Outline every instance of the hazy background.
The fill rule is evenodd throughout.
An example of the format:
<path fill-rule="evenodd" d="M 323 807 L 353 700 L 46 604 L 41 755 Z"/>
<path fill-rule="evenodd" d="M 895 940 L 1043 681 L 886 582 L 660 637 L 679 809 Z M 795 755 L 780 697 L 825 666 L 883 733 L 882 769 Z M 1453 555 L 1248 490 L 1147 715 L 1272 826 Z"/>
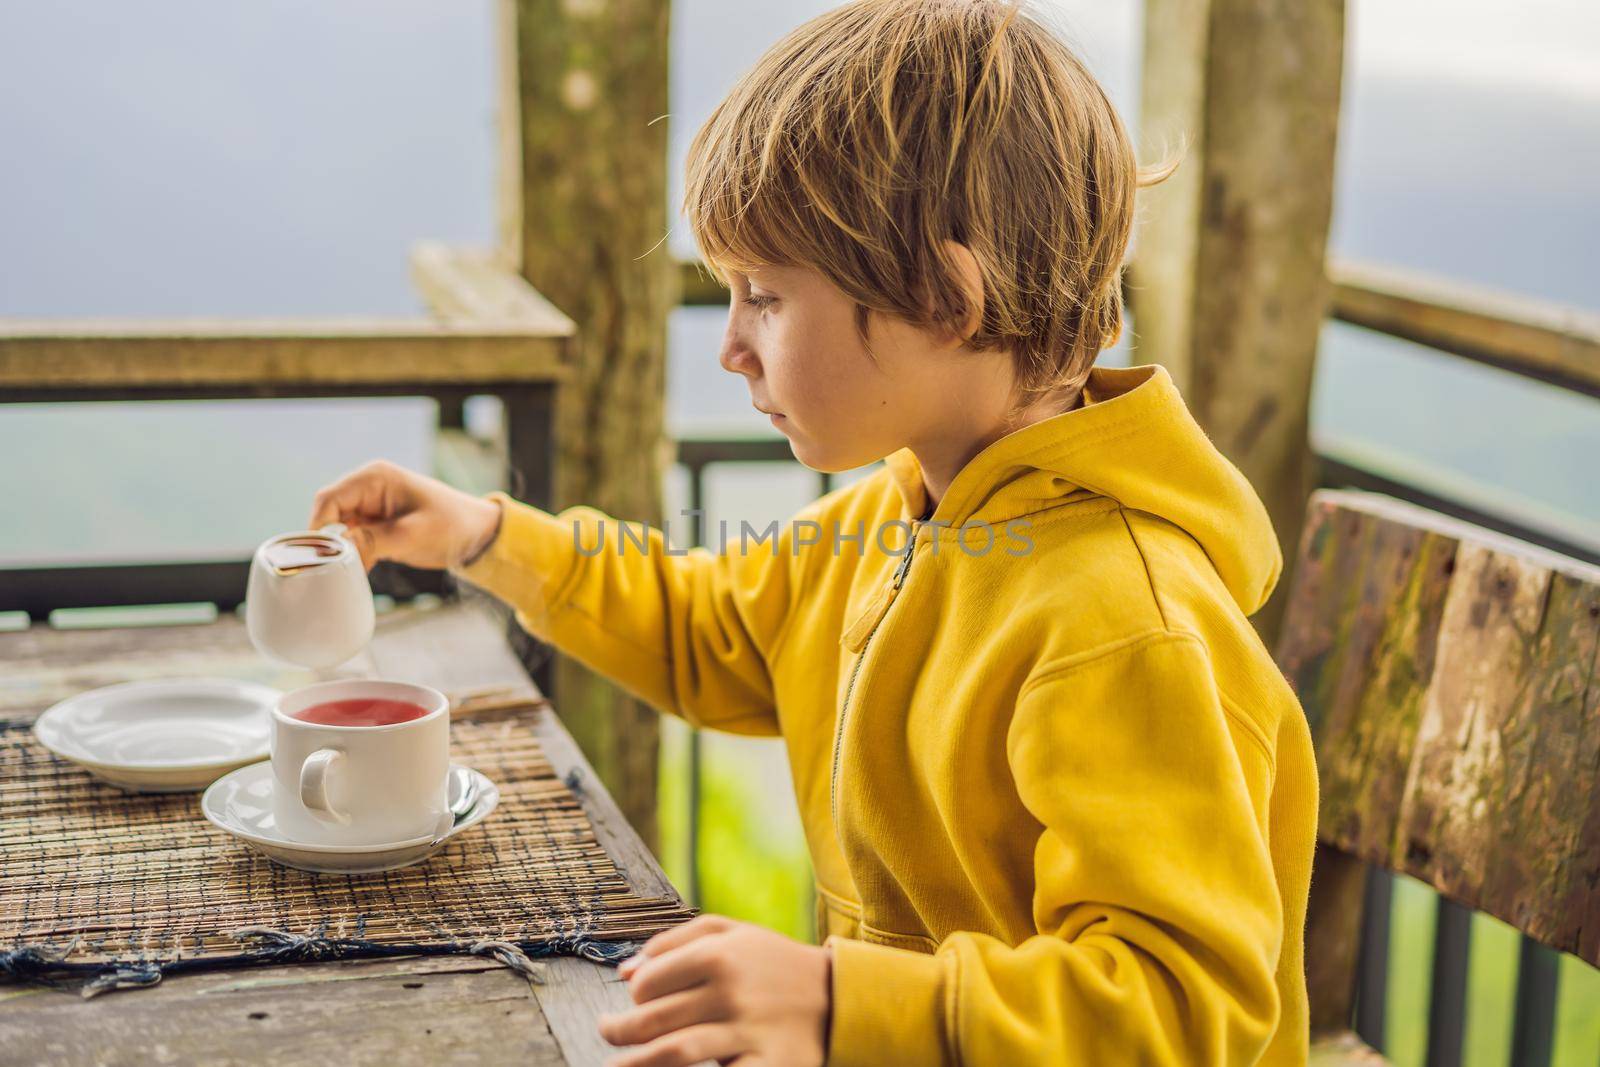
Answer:
<path fill-rule="evenodd" d="M 487 244 L 492 234 L 494 100 L 491 4 L 412 0 L 222 6 L 193 0 L 37 5 L 5 0 L 0 18 L 0 316 L 116 316 L 409 314 L 420 308 L 407 280 L 406 251 L 418 239 Z M 1600 298 L 1600 8 L 1583 0 L 1356 1 L 1352 3 L 1333 253 L 1408 266 L 1594 308 Z M 0 408 L 0 562 L 103 558 L 237 557 L 270 532 L 299 523 L 311 489 L 372 454 L 425 465 L 431 405 L 401 400 Z M 1318 382 L 1314 429 L 1320 444 L 1404 463 L 1411 474 L 1466 495 L 1492 488 L 1571 535 L 1600 542 L 1600 508 L 1585 462 L 1600 446 L 1597 404 L 1344 327 L 1330 327 Z M 675 204 L 683 151 L 697 124 L 762 47 L 825 3 L 680 0 L 675 6 L 672 127 Z M 748 407 L 744 386 L 714 364 L 719 312 L 680 311 L 673 322 L 669 408 L 677 432 L 771 433 Z M 1078 0 L 1042 6 L 1078 46 L 1136 129 L 1141 5 Z M 679 226 L 671 243 L 683 255 L 692 247 Z"/>

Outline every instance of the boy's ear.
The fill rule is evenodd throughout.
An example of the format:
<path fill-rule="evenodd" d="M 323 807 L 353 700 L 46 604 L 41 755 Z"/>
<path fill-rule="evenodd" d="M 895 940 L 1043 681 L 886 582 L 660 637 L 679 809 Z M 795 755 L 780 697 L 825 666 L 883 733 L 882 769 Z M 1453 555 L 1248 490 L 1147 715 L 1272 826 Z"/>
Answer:
<path fill-rule="evenodd" d="M 959 340 L 965 342 L 977 332 L 982 323 L 985 302 L 981 270 L 975 256 L 969 248 L 960 242 L 947 239 L 944 243 L 945 252 L 956 269 L 958 281 L 966 294 L 969 313 L 966 320 L 959 328 Z"/>

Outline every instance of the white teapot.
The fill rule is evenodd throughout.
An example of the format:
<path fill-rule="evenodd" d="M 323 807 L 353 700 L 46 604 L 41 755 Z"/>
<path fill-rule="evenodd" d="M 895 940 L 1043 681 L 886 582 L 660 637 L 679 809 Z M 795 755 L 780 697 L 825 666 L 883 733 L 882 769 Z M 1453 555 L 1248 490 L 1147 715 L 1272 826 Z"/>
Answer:
<path fill-rule="evenodd" d="M 372 592 L 358 551 L 337 526 L 320 531 L 305 531 L 278 535 L 265 541 L 254 553 L 246 592 L 246 626 L 254 647 L 268 658 L 303 668 L 318 669 L 339 665 L 362 651 L 373 637 L 375 618 Z"/>

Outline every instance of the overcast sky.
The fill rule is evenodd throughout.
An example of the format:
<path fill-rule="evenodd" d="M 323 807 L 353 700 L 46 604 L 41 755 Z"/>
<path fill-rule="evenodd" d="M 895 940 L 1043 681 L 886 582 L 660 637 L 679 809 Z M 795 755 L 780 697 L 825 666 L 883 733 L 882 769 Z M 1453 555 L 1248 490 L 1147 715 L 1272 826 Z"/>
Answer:
<path fill-rule="evenodd" d="M 137 5 L 0 0 L 0 143 L 7 145 L 7 166 L 0 168 L 0 315 L 310 314 L 394 313 L 414 307 L 404 262 L 414 240 L 487 241 L 492 232 L 493 116 L 491 0 L 280 0 L 274 4 L 222 5 L 202 0 L 145 0 Z M 1600 275 L 1600 215 L 1587 191 L 1600 161 L 1600 5 L 1588 0 L 1358 0 L 1351 5 L 1349 65 L 1335 244 L 1343 252 L 1436 269 L 1463 268 L 1482 281 L 1584 302 L 1572 277 Z M 675 200 L 683 148 L 700 120 L 760 51 L 794 24 L 828 5 L 818 0 L 677 0 L 672 98 Z M 1064 0 L 1047 6 L 1136 125 L 1140 6 L 1134 0 Z"/>
<path fill-rule="evenodd" d="M 405 260 L 415 240 L 487 244 L 493 232 L 494 72 L 492 0 L 275 0 L 270 4 L 0 0 L 0 316 L 184 316 L 402 314 L 418 311 Z M 1353 0 L 1332 245 L 1336 253 L 1428 270 L 1575 303 L 1600 305 L 1600 3 L 1580 0 Z M 373 454 L 425 466 L 431 414 L 425 402 L 67 406 L 0 409 L 0 457 L 29 455 L 28 464 L 0 462 L 0 494 L 28 523 L 0 524 L 0 558 L 241 554 L 268 533 L 299 523 L 310 489 Z M 1416 366 L 1391 350 L 1324 360 L 1318 431 L 1355 437 L 1596 518 L 1588 460 L 1600 443 L 1595 409 L 1470 377 L 1479 368 Z M 825 4 L 814 0 L 676 0 L 670 101 L 675 199 L 682 153 L 697 124 L 764 46 Z M 700 309 L 673 316 L 668 417 L 676 426 L 756 431 L 742 384 L 715 368 L 717 312 Z M 1133 0 L 1073 0 L 1053 6 L 1053 16 L 1135 127 L 1142 8 Z M 1375 372 L 1387 383 L 1377 398 L 1363 382 Z"/>

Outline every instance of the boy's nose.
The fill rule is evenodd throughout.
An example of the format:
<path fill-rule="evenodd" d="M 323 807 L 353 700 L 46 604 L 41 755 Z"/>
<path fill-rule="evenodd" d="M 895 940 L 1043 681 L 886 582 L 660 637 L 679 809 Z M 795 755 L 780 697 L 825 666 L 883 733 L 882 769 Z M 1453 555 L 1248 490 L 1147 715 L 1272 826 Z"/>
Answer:
<path fill-rule="evenodd" d="M 749 348 L 734 338 L 729 337 L 724 340 L 719 356 L 719 363 L 727 371 L 750 378 L 760 377 L 760 361 Z"/>

